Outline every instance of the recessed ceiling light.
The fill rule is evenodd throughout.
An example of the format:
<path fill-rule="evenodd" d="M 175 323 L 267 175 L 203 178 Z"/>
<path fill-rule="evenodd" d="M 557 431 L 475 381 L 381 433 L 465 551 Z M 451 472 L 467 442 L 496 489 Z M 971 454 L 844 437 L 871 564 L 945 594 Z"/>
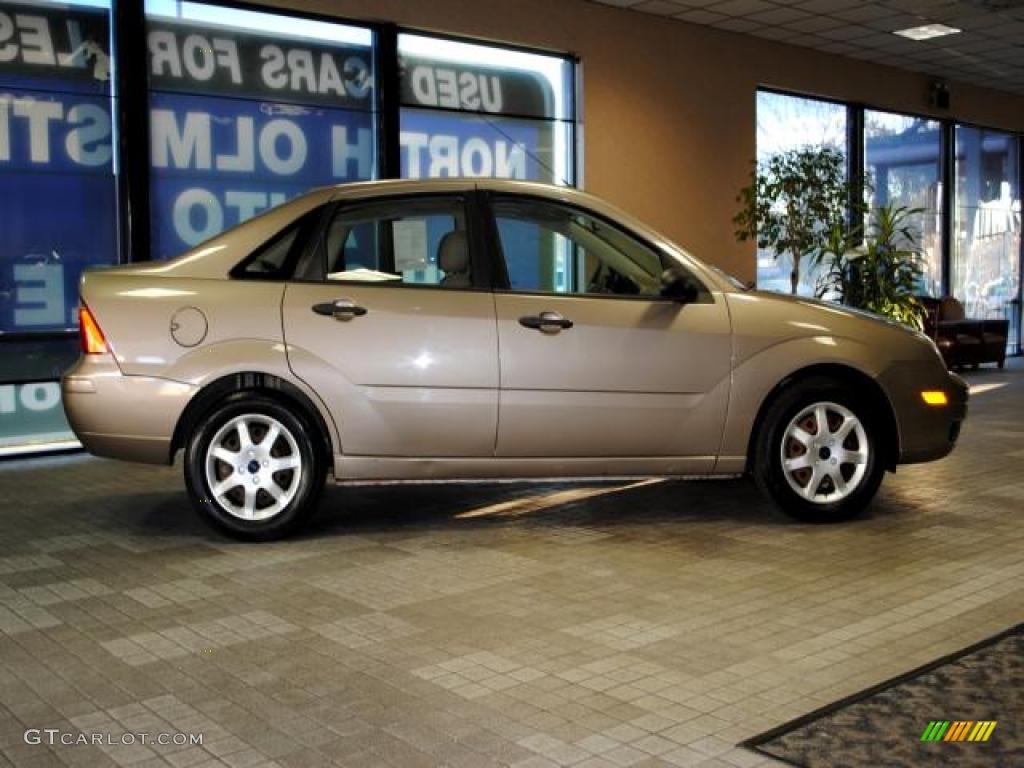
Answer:
<path fill-rule="evenodd" d="M 894 31 L 894 34 L 916 41 L 920 41 L 962 33 L 961 29 L 938 23 L 935 23 Z"/>

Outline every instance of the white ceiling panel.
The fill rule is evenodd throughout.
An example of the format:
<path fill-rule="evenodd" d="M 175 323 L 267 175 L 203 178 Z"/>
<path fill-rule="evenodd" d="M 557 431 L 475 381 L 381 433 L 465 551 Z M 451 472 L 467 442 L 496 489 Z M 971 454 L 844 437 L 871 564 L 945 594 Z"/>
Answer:
<path fill-rule="evenodd" d="M 835 53 L 1013 93 L 1024 95 L 1024 0 L 588 0 L 592 2 L 639 11 L 721 29 Z M 892 35 L 896 30 L 938 22 L 963 30 L 960 34 L 923 41 L 912 41 Z"/>

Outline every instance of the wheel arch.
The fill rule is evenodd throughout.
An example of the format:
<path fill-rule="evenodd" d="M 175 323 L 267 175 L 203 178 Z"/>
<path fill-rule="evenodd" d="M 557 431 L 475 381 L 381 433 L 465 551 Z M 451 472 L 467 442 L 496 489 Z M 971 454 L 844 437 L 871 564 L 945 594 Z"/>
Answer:
<path fill-rule="evenodd" d="M 306 394 L 292 383 L 273 374 L 258 372 L 236 372 L 216 379 L 203 386 L 191 399 L 179 418 L 175 427 L 170 446 L 169 459 L 172 464 L 176 453 L 184 448 L 189 435 L 202 418 L 226 398 L 237 393 L 251 392 L 268 396 L 298 409 L 309 419 L 320 434 L 324 459 L 328 466 L 332 466 L 333 449 L 331 432 L 321 412 Z"/>
<path fill-rule="evenodd" d="M 779 381 L 762 400 L 749 435 L 746 455 L 748 471 L 754 458 L 758 438 L 765 425 L 765 416 L 775 400 L 792 386 L 813 378 L 828 378 L 843 384 L 858 395 L 866 398 L 874 412 L 880 415 L 885 468 L 894 472 L 900 453 L 900 435 L 894 407 L 882 387 L 874 378 L 854 367 L 838 363 L 823 363 L 808 366 L 792 372 Z"/>

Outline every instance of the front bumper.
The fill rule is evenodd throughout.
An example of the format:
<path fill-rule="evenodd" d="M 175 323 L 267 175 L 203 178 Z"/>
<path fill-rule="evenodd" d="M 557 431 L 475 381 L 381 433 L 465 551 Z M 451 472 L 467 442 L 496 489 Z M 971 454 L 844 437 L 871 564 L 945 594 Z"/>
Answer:
<path fill-rule="evenodd" d="M 955 446 L 968 410 L 969 387 L 965 381 L 938 364 L 929 362 L 920 363 L 903 362 L 893 365 L 879 377 L 879 381 L 889 396 L 895 411 L 900 441 L 899 464 L 928 462 L 942 458 L 950 453 Z M 946 393 L 948 401 L 944 406 L 928 406 L 920 393 L 926 390 L 940 390 Z"/>
<path fill-rule="evenodd" d="M 62 382 L 63 406 L 70 426 L 86 449 L 97 456 L 154 464 L 168 464 L 172 462 L 171 445 L 175 427 L 181 414 L 197 390 L 195 386 L 153 377 L 123 375 L 112 355 L 83 355 L 65 375 Z"/>

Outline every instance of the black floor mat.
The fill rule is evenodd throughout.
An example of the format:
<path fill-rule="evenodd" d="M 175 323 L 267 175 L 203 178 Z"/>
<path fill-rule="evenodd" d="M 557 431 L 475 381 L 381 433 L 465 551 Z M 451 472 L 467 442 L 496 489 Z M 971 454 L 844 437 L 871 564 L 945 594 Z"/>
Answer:
<path fill-rule="evenodd" d="M 990 768 L 1024 765 L 1024 623 L 983 642 L 809 714 L 745 742 L 742 746 L 802 768 L 855 768 L 939 766 Z"/>

